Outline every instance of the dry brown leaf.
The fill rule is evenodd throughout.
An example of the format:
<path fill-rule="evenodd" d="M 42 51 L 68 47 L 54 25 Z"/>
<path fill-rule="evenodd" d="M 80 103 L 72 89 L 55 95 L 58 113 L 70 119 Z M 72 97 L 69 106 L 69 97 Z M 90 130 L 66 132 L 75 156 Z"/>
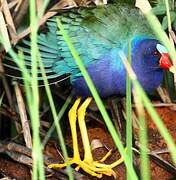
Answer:
<path fill-rule="evenodd" d="M 6 52 L 11 46 L 10 41 L 7 29 L 4 17 L 2 11 L 0 11 L 0 33 L 3 38 L 4 42 L 5 40 L 6 45 L 5 50 L 6 48 Z"/>
<path fill-rule="evenodd" d="M 10 38 L 12 42 L 16 42 L 17 38 L 16 34 L 16 30 L 11 14 L 9 8 L 8 9 L 8 4 L 6 0 L 1 0 L 2 8 L 2 9 L 4 16 L 7 26 L 9 33 Z"/>
<path fill-rule="evenodd" d="M 43 24 L 50 18 L 57 14 L 59 10 L 64 9 L 69 7 L 70 8 L 74 7 L 77 5 L 74 3 L 70 3 L 72 2 L 70 1 L 69 0 L 70 5 L 69 3 L 68 5 L 68 1 L 62 0 L 64 1 L 60 1 L 53 6 L 53 7 L 49 9 L 47 13 L 41 18 L 39 22 L 39 26 L 41 26 Z M 18 38 L 18 41 L 26 36 L 31 32 L 30 28 L 28 28 L 19 34 L 17 40 Z"/>

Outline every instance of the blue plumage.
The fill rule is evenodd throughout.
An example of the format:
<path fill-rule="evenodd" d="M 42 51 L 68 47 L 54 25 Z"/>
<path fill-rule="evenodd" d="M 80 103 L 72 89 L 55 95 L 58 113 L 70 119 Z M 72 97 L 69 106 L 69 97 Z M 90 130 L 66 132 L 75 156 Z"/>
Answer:
<path fill-rule="evenodd" d="M 138 78 L 144 89 L 148 92 L 152 91 L 160 85 L 163 77 L 163 68 L 169 69 L 171 65 L 166 49 L 157 41 L 154 36 L 143 17 L 138 10 L 126 4 L 118 3 L 91 9 L 74 9 L 69 12 L 62 13 L 47 21 L 47 33 L 40 33 L 38 37 L 38 43 L 41 56 L 49 80 L 65 75 L 68 75 L 74 91 L 76 95 L 89 96 L 90 93 L 78 67 L 74 60 L 70 51 L 62 35 L 57 26 L 56 19 L 58 16 L 63 23 L 65 29 L 83 62 L 83 63 L 90 75 L 99 93 L 103 97 L 115 94 L 125 95 L 126 71 L 122 62 L 118 54 L 119 51 L 123 51 L 127 56 L 127 43 L 130 38 L 132 42 L 132 66 Z M 25 39 L 15 48 L 23 50 L 25 63 L 30 72 L 31 67 L 30 40 Z M 7 56 L 4 62 L 5 69 L 21 70 L 13 64 L 13 60 Z M 42 80 L 40 68 L 38 69 L 38 79 Z M 13 73 L 12 75 L 21 78 Z M 163 48 L 156 49 L 157 47 L 163 47 Z M 160 49 L 163 51 L 160 53 Z"/>
<path fill-rule="evenodd" d="M 125 95 L 126 91 L 126 70 L 121 59 L 118 54 L 122 49 L 117 48 L 112 50 L 105 55 L 101 57 L 96 63 L 90 65 L 87 70 L 97 89 L 100 95 L 104 97 L 112 95 Z M 159 86 L 163 78 L 163 70 L 159 66 L 159 61 L 160 57 L 159 53 L 155 54 L 156 46 L 159 42 L 156 40 L 149 37 L 143 36 L 136 36 L 132 41 L 132 66 L 139 80 L 145 91 L 150 92 L 155 89 Z M 76 77 L 72 76 L 72 82 L 74 90 L 77 95 L 86 96 L 91 95 L 89 90 L 84 79 L 80 73 L 80 77 Z M 123 50 L 127 54 L 127 45 L 124 45 Z"/>

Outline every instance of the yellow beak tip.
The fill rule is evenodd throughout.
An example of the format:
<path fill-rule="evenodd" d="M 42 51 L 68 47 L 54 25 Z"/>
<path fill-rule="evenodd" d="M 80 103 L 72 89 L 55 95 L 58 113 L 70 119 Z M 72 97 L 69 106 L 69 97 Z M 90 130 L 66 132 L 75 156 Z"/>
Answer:
<path fill-rule="evenodd" d="M 175 66 L 171 66 L 169 69 L 169 71 L 175 74 L 176 74 L 176 67 Z"/>

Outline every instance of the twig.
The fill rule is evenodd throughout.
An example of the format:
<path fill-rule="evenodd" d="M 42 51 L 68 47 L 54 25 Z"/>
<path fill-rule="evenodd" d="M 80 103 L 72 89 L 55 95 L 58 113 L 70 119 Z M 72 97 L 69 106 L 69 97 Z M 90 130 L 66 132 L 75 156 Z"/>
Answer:
<path fill-rule="evenodd" d="M 11 142 L 4 143 L 0 142 L 0 153 L 2 152 L 7 154 L 14 160 L 18 162 L 26 165 L 32 167 L 32 159 L 31 157 L 32 153 L 31 149 L 15 143 Z M 64 175 L 67 175 L 67 171 L 62 169 L 55 170 L 51 169 L 45 167 L 46 172 L 48 173 L 52 173 L 54 177 L 60 177 L 60 179 L 69 179 Z M 88 177 L 74 170 L 73 169 L 73 173 L 76 180 L 83 180 L 89 179 Z M 56 162 L 56 160 L 46 155 L 44 155 L 44 164 L 47 165 L 51 164 Z"/>
<path fill-rule="evenodd" d="M 3 84 L 5 90 L 9 105 L 10 105 L 11 109 L 15 110 L 14 109 L 14 107 L 12 99 L 12 95 L 9 85 L 5 76 L 2 76 L 2 80 Z"/>
<path fill-rule="evenodd" d="M 0 11 L 0 33 L 4 40 L 5 40 L 6 44 L 6 50 L 7 52 L 10 47 L 11 47 L 10 40 L 7 29 L 5 21 L 3 15 L 2 11 Z"/>
<path fill-rule="evenodd" d="M 24 137 L 24 138 L 26 145 L 28 148 L 32 148 L 32 140 L 30 130 L 30 128 L 26 112 L 25 106 L 21 92 L 21 91 L 17 83 L 15 85 L 15 90 L 18 106 L 21 119 L 22 126 Z"/>
<path fill-rule="evenodd" d="M 168 149 L 166 152 L 166 149 L 162 150 L 162 149 L 158 151 L 150 151 L 148 148 L 147 153 L 150 157 L 152 161 L 153 160 L 156 163 L 161 167 L 170 173 L 176 176 L 176 167 L 167 161 L 163 159 L 163 158 L 158 155 L 158 154 L 169 153 Z M 136 153 L 140 154 L 140 151 L 138 150 L 140 146 L 136 140 L 135 145 L 137 148 L 138 149 L 134 148 L 133 149 Z"/>
<path fill-rule="evenodd" d="M 4 15 L 8 28 L 9 33 L 10 35 L 11 41 L 15 43 L 17 39 L 16 30 L 12 17 L 10 11 L 8 7 L 8 4 L 6 0 L 1 0 L 2 8 Z"/>
<path fill-rule="evenodd" d="M 21 22 L 22 18 L 23 19 L 27 12 L 27 10 L 29 6 L 29 1 L 27 0 L 23 0 L 21 1 L 22 0 L 18 1 L 18 3 L 13 13 L 14 21 L 16 28 L 18 27 Z"/>
<path fill-rule="evenodd" d="M 167 161 L 165 160 L 161 157 L 155 153 L 151 152 L 152 153 L 149 153 L 150 158 L 155 162 L 161 167 L 169 172 L 173 175 L 176 176 L 176 167 Z"/>
<path fill-rule="evenodd" d="M 156 89 L 158 90 L 157 91 L 161 98 L 164 103 L 172 103 L 172 102 L 167 91 L 166 90 L 166 89 L 160 87 Z"/>
<path fill-rule="evenodd" d="M 9 9 L 11 9 L 15 7 L 19 0 L 12 0 L 14 1 L 10 1 L 8 4 Z"/>
<path fill-rule="evenodd" d="M 2 104 L 0 108 L 0 114 L 2 114 L 7 117 L 14 121 L 15 122 L 21 123 L 20 122 L 20 118 L 17 113 L 13 111 L 10 107 L 5 104 Z"/>
<path fill-rule="evenodd" d="M 59 10 L 64 9 L 64 7 L 68 5 L 67 3 L 60 3 L 63 1 L 60 1 L 57 3 L 51 8 L 49 10 L 39 21 L 38 25 L 41 26 L 43 24 L 50 18 L 57 14 Z M 27 29 L 23 31 L 23 32 L 18 35 L 18 41 L 28 35 L 30 32 L 31 31 L 30 28 L 27 28 Z M 72 7 L 74 6 L 70 6 L 70 8 Z"/>
<path fill-rule="evenodd" d="M 2 78 L 3 86 L 5 90 L 6 95 L 8 100 L 8 102 L 10 106 L 11 112 L 12 112 L 16 111 L 15 110 L 14 104 L 12 100 L 13 100 L 11 90 L 8 82 L 7 81 L 6 77 L 2 75 Z M 17 132 L 20 133 L 21 132 L 21 128 L 20 124 L 16 121 L 14 121 L 16 128 Z M 10 113 L 12 114 L 14 113 Z M 10 116 L 9 118 L 11 118 Z"/>
<path fill-rule="evenodd" d="M 2 64 L 3 56 L 4 58 L 3 52 L 3 48 L 0 47 L 0 75 L 4 73 L 4 69 Z"/>
<path fill-rule="evenodd" d="M 175 31 L 170 31 L 169 33 L 173 40 L 176 45 L 176 36 L 174 32 Z"/>
<path fill-rule="evenodd" d="M 40 12 L 42 8 L 44 1 L 42 0 L 37 0 L 36 2 L 37 12 Z"/>

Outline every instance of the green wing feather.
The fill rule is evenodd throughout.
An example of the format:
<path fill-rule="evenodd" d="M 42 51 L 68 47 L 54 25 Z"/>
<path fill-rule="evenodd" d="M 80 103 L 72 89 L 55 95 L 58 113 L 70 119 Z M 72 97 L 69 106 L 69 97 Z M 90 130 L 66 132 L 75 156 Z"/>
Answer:
<path fill-rule="evenodd" d="M 43 62 L 45 67 L 48 78 L 49 79 L 55 78 L 65 74 L 71 74 L 74 76 L 78 75 L 80 71 L 79 70 L 72 56 L 68 47 L 63 38 L 63 37 L 58 29 L 56 22 L 56 18 L 59 18 L 63 24 L 65 29 L 69 36 L 84 64 L 86 68 L 91 64 L 96 62 L 100 57 L 107 53 L 113 48 L 122 48 L 128 39 L 133 37 L 136 35 L 152 35 L 151 31 L 142 15 L 141 15 L 137 9 L 129 5 L 120 3 L 110 4 L 106 6 L 101 6 L 96 8 L 84 9 L 73 9 L 68 12 L 64 12 L 48 20 L 46 24 L 48 31 L 47 33 L 40 33 L 38 37 L 38 43 L 41 56 Z M 25 62 L 29 71 L 31 67 L 30 60 L 30 40 L 25 39 L 15 48 L 23 50 L 25 57 Z M 10 58 L 6 57 L 7 61 L 4 64 L 5 66 L 13 69 L 13 65 L 9 64 Z M 40 68 L 38 72 L 39 80 L 41 76 Z M 16 66 L 16 70 L 20 70 Z"/>

